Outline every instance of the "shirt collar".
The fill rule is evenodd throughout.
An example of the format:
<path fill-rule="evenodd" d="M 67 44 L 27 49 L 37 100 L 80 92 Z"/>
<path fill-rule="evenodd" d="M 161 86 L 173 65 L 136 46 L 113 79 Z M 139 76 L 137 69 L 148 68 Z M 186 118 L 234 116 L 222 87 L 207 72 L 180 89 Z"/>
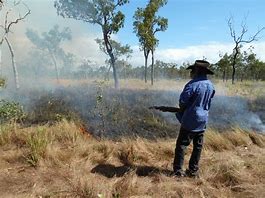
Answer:
<path fill-rule="evenodd" d="M 199 76 L 198 76 L 193 79 L 194 81 L 203 80 L 208 80 L 207 75 L 201 75 Z"/>

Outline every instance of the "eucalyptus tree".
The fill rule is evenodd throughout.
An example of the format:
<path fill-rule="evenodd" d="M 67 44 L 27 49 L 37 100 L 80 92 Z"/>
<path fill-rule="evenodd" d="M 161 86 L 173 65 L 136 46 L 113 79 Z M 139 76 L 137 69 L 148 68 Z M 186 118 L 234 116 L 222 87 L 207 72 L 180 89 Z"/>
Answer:
<path fill-rule="evenodd" d="M 147 82 L 147 62 L 149 54 L 151 53 L 152 57 L 151 68 L 151 83 L 153 86 L 154 76 L 154 52 L 156 48 L 158 45 L 159 41 L 155 36 L 157 32 L 164 31 L 167 29 L 168 25 L 168 19 L 156 15 L 160 8 L 167 4 L 167 0 L 149 0 L 149 2 L 145 8 L 137 8 L 137 9 L 134 15 L 134 31 L 139 39 L 140 47 L 140 49 L 144 51 L 145 61 L 145 82 Z"/>
<path fill-rule="evenodd" d="M 150 28 L 148 23 L 149 23 L 147 19 L 148 17 L 147 12 L 145 9 L 141 8 L 137 8 L 136 13 L 135 11 L 134 18 L 135 20 L 133 24 L 134 26 L 134 33 L 136 33 L 137 37 L 138 37 L 140 46 L 140 50 L 143 51 L 145 60 L 144 69 L 144 75 L 145 83 L 147 83 L 147 73 L 148 63 L 148 59 L 150 52 L 151 46 L 148 44 L 151 42 L 148 42 L 150 38 L 150 34 L 148 33 Z"/>
<path fill-rule="evenodd" d="M 113 76 L 115 83 L 115 88 L 119 88 L 119 84 L 115 63 L 116 58 L 113 52 L 113 47 L 111 41 L 111 35 L 116 33 L 122 28 L 124 24 L 125 16 L 122 12 L 118 10 L 118 7 L 122 6 L 130 1 L 128 0 L 55 0 L 55 4 L 54 4 L 58 14 L 65 18 L 71 18 L 100 26 L 101 28 L 103 38 L 105 47 L 107 53 L 110 58 L 111 65 L 113 70 Z"/>
<path fill-rule="evenodd" d="M 13 5 L 8 5 L 7 2 L 1 1 L 1 9 L 4 2 L 7 7 L 6 10 L 4 14 L 4 20 L 3 22 L 1 21 L 0 27 L 3 31 L 0 38 L 0 48 L 4 42 L 6 43 L 10 53 L 11 57 L 13 71 L 15 82 L 16 89 L 19 89 L 20 86 L 19 81 L 19 76 L 16 63 L 15 55 L 15 51 L 13 47 L 12 43 L 9 38 L 10 33 L 13 33 L 13 27 L 15 26 L 25 19 L 31 12 L 27 5 L 21 2 L 22 1 L 14 2 L 13 1 Z M 23 15 L 20 14 L 22 13 L 14 13 L 17 8 L 17 7 L 21 7 L 22 4 L 26 9 Z M 0 58 L 0 68 L 1 66 L 1 56 Z M 14 16 L 17 14 L 19 16 Z M 0 51 L 1 53 L 1 48 Z"/>
<path fill-rule="evenodd" d="M 233 40 L 235 45 L 233 49 L 232 69 L 232 84 L 234 84 L 235 78 L 236 69 L 237 59 L 240 54 L 240 49 L 243 45 L 244 44 L 253 42 L 258 40 L 258 36 L 265 28 L 265 27 L 260 28 L 259 30 L 247 39 L 244 38 L 246 34 L 248 31 L 248 29 L 246 25 L 246 19 L 242 22 L 241 26 L 241 30 L 239 34 L 236 33 L 234 26 L 233 18 L 231 16 L 228 21 L 228 25 L 230 32 L 230 34 Z"/>
<path fill-rule="evenodd" d="M 58 25 L 56 25 L 48 32 L 43 32 L 40 36 L 36 31 L 29 29 L 27 29 L 26 34 L 30 41 L 39 49 L 48 52 L 55 68 L 57 81 L 59 81 L 59 73 L 57 61 L 58 57 L 64 57 L 66 56 L 63 49 L 60 46 L 63 41 L 67 40 L 71 40 L 71 30 L 67 27 L 60 31 Z"/>
<path fill-rule="evenodd" d="M 128 44 L 124 45 L 114 40 L 111 40 L 109 41 L 111 45 L 113 50 L 113 54 L 115 59 L 115 62 L 116 64 L 117 62 L 120 57 L 125 57 L 127 60 L 130 57 L 133 52 L 133 51 Z M 102 39 L 96 39 L 96 41 L 99 45 L 101 51 L 108 55 L 108 53 L 104 43 L 104 40 Z M 116 69 L 117 74 L 118 73 L 118 69 L 117 66 L 118 66 L 117 64 L 115 65 Z M 106 62 L 111 64 L 112 62 L 111 60 L 107 60 Z M 109 74 L 110 69 L 109 67 L 108 74 Z"/>
<path fill-rule="evenodd" d="M 249 53 L 244 52 L 244 59 L 246 63 L 247 67 L 247 70 L 246 75 L 247 75 L 249 79 L 256 80 L 264 80 L 265 63 L 259 60 L 256 55 L 251 49 Z"/>
<path fill-rule="evenodd" d="M 219 55 L 220 59 L 221 58 L 217 63 L 217 70 L 219 70 L 222 74 L 222 76 L 223 82 L 227 81 L 229 70 L 229 68 L 231 64 L 231 54 L 230 56 L 226 53 L 223 55 Z"/>

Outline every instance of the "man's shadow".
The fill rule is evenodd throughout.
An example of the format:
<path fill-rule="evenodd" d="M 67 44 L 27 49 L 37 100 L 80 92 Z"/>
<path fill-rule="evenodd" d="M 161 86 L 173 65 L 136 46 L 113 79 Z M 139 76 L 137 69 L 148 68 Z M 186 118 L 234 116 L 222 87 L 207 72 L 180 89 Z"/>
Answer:
<path fill-rule="evenodd" d="M 137 175 L 140 176 L 151 176 L 155 174 L 163 174 L 169 176 L 173 175 L 172 174 L 172 171 L 165 169 L 161 169 L 156 167 L 150 166 L 135 166 L 131 165 L 115 166 L 111 164 L 100 164 L 96 166 L 91 170 L 91 173 L 97 173 L 109 178 L 116 177 L 121 177 L 125 175 L 127 173 L 135 170 Z"/>

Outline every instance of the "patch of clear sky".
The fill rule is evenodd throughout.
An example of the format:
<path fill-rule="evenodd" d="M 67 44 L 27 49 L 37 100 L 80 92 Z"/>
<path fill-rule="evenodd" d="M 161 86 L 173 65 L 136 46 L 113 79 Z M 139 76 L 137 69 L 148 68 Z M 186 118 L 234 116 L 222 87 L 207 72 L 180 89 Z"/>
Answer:
<path fill-rule="evenodd" d="M 230 42 L 232 41 L 230 36 L 227 21 L 230 16 L 233 16 L 235 23 L 235 28 L 239 31 L 242 20 L 247 16 L 247 25 L 250 34 L 256 32 L 259 27 L 265 26 L 265 0 L 168 0 L 168 3 L 159 11 L 159 15 L 168 18 L 169 22 L 169 26 L 166 32 L 158 33 L 158 37 L 160 41 L 160 47 L 165 48 L 184 47 L 194 45 L 206 44 L 210 42 Z M 131 35 L 133 27 L 133 15 L 137 7 L 145 7 L 148 1 L 146 0 L 131 0 L 129 5 L 126 5 L 123 10 L 127 17 L 124 29 L 120 31 L 119 36 L 120 40 L 124 40 L 130 43 L 137 43 L 138 41 L 134 35 Z"/>
<path fill-rule="evenodd" d="M 256 32 L 259 27 L 265 27 L 265 0 L 168 0 L 167 5 L 160 9 L 158 15 L 168 18 L 169 22 L 168 29 L 164 32 L 156 34 L 159 41 L 159 48 L 182 48 L 188 46 L 206 44 L 213 42 L 227 43 L 232 41 L 229 33 L 229 29 L 227 24 L 227 20 L 230 16 L 234 17 L 236 30 L 240 31 L 240 25 L 242 21 L 247 15 L 247 25 L 250 34 Z M 65 19 L 56 15 L 56 11 L 53 5 L 54 0 L 25 0 L 32 9 L 32 16 L 30 16 L 33 26 L 32 28 L 41 29 L 41 31 L 49 30 L 54 24 L 58 24 L 64 26 L 71 23 L 75 26 L 79 34 L 85 34 L 91 32 L 95 33 L 100 32 L 100 28 L 97 26 L 91 26 L 82 22 L 73 20 Z M 125 13 L 126 17 L 124 28 L 120 30 L 117 36 L 122 43 L 127 43 L 133 46 L 138 44 L 138 39 L 133 32 L 133 16 L 137 7 L 145 7 L 149 0 L 130 0 L 130 3 L 122 7 L 122 11 Z M 260 39 L 265 41 L 265 33 L 263 33 L 263 38 Z"/>

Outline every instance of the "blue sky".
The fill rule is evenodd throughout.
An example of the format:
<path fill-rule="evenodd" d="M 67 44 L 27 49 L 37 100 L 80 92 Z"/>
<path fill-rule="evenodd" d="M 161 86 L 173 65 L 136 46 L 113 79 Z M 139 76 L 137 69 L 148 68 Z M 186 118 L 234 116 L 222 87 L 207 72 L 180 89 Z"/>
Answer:
<path fill-rule="evenodd" d="M 167 32 L 159 33 L 158 35 L 160 42 L 160 47 L 164 48 L 179 47 L 185 47 L 191 45 L 198 45 L 213 42 L 230 42 L 231 38 L 229 34 L 229 30 L 227 24 L 227 19 L 233 15 L 236 25 L 240 25 L 241 21 L 247 16 L 247 24 L 250 32 L 255 32 L 260 27 L 265 26 L 265 0 L 168 0 L 168 4 L 161 8 L 159 15 L 168 18 L 169 22 L 169 26 Z M 130 4 L 125 6 L 124 11 L 127 17 L 126 19 L 125 28 L 119 33 L 120 39 L 130 41 L 130 43 L 137 43 L 137 38 L 133 36 L 129 37 L 128 35 L 131 34 L 132 24 L 133 22 L 132 17 L 137 7 L 145 7 L 147 1 L 143 0 L 131 0 Z"/>
<path fill-rule="evenodd" d="M 192 62 L 196 59 L 205 57 L 211 62 L 216 62 L 219 58 L 219 54 L 231 53 L 233 48 L 233 43 L 226 20 L 232 15 L 234 19 L 236 32 L 240 32 L 240 23 L 247 17 L 246 23 L 250 34 L 255 33 L 260 28 L 265 26 L 265 0 L 168 0 L 168 4 L 161 8 L 158 14 L 169 19 L 169 24 L 168 29 L 164 32 L 156 34 L 159 41 L 159 45 L 154 55 L 159 59 L 166 62 L 174 62 L 180 64 L 187 61 Z M 13 35 L 16 42 L 15 47 L 23 53 L 27 53 L 25 49 L 30 47 L 30 43 L 25 36 L 25 29 L 30 28 L 40 32 L 49 31 L 53 25 L 58 24 L 62 27 L 71 27 L 73 34 L 73 40 L 64 44 L 65 49 L 77 55 L 82 59 L 87 58 L 99 64 L 103 64 L 105 55 L 99 50 L 94 38 L 100 38 L 102 35 L 98 26 L 92 25 L 71 19 L 64 19 L 56 14 L 56 10 L 53 6 L 54 0 L 24 0 L 30 8 L 32 13 L 24 22 L 20 24 L 20 31 L 16 30 Z M 116 36 L 115 34 L 113 38 L 124 44 L 129 44 L 134 51 L 132 58 L 128 61 L 134 65 L 139 66 L 143 64 L 143 54 L 139 50 L 138 39 L 133 32 L 133 16 L 137 7 L 145 7 L 147 0 L 130 0 L 130 3 L 123 6 L 121 10 L 126 16 L 124 27 Z M 251 44 L 255 47 L 254 51 L 260 59 L 265 60 L 265 31 L 263 31 L 258 42 Z M 247 33 L 246 38 L 249 38 Z"/>

